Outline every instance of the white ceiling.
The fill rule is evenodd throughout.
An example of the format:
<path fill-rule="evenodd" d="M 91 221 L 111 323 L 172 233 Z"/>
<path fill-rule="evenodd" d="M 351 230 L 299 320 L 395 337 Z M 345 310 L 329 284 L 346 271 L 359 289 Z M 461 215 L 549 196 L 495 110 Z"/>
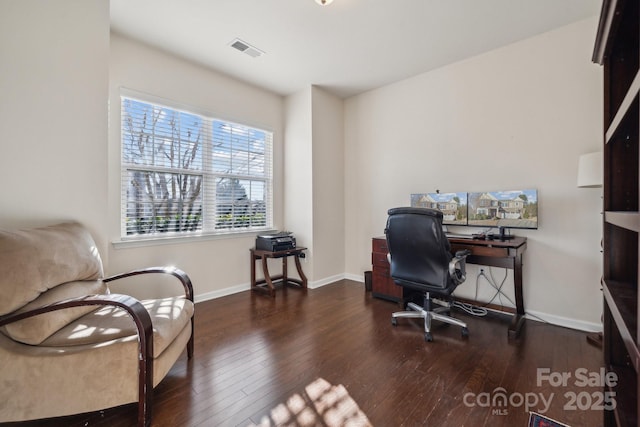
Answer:
<path fill-rule="evenodd" d="M 247 82 L 283 95 L 294 93 L 310 85 L 317 85 L 341 97 L 347 97 L 409 77 L 599 14 L 601 0 L 336 0 L 328 6 L 320 6 L 313 0 L 111 0 L 111 26 L 113 31 L 162 49 Z M 263 56 L 253 58 L 228 46 L 237 37 L 265 52 Z"/>

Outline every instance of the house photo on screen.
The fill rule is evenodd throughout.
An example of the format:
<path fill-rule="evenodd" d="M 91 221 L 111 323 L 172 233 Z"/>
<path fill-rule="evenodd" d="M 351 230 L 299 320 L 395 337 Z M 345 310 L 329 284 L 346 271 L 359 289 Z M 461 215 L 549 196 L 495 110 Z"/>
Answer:
<path fill-rule="evenodd" d="M 498 227 L 513 228 L 538 229 L 538 198 L 536 189 L 527 189 L 525 190 L 499 191 L 481 192 L 469 193 L 468 198 L 468 225 L 482 227 Z"/>
<path fill-rule="evenodd" d="M 456 193 L 427 193 L 411 194 L 411 206 L 436 209 L 443 213 L 443 224 L 448 225 L 467 225 L 467 192 L 458 192 Z"/>

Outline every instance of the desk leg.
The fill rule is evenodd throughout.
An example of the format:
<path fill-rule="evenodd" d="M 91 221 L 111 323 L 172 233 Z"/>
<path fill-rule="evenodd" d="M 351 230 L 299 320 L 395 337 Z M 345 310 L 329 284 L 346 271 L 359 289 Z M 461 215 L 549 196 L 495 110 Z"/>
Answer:
<path fill-rule="evenodd" d="M 268 286 L 268 291 L 270 296 L 275 297 L 275 287 L 269 274 L 268 267 L 268 259 L 266 256 L 262 256 L 262 265 L 263 269 L 264 279 Z"/>
<path fill-rule="evenodd" d="M 303 288 L 307 288 L 307 279 L 303 272 L 300 261 L 300 258 L 297 254 L 295 257 L 295 263 L 298 274 L 301 280 L 301 285 Z"/>
<path fill-rule="evenodd" d="M 288 285 L 288 267 L 287 256 L 286 256 L 282 258 L 282 282 L 284 288 Z"/>
<path fill-rule="evenodd" d="M 255 255 L 253 251 L 250 251 L 251 267 L 251 286 L 252 290 L 257 287 L 256 278 L 256 269 L 255 265 L 256 259 Z"/>
<path fill-rule="evenodd" d="M 515 256 L 513 269 L 514 271 L 514 282 L 516 305 L 516 312 L 509 327 L 508 332 L 509 338 L 517 338 L 519 335 L 525 319 L 525 314 L 523 298 L 522 259 L 522 255 Z"/>

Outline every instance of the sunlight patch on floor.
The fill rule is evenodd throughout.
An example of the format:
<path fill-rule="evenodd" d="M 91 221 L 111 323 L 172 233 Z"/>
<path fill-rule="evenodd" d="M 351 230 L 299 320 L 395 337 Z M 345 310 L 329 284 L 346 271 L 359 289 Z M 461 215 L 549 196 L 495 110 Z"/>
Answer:
<path fill-rule="evenodd" d="M 334 386 L 321 377 L 306 386 L 304 392 L 294 394 L 285 402 L 281 403 L 271 410 L 269 416 L 265 415 L 258 424 L 252 424 L 252 426 L 266 427 L 279 426 L 315 426 L 319 425 L 330 426 L 349 426 L 356 427 L 373 426 L 368 419 L 348 393 L 343 385 Z"/>

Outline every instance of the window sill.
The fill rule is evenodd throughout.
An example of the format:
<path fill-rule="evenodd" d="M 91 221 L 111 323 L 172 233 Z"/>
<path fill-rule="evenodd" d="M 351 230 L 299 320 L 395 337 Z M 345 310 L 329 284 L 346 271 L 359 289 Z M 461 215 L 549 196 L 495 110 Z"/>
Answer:
<path fill-rule="evenodd" d="M 191 243 L 213 240 L 221 240 L 239 238 L 253 237 L 259 234 L 277 231 L 273 229 L 266 229 L 264 230 L 254 230 L 248 231 L 210 234 L 208 233 L 186 236 L 182 235 L 177 236 L 149 237 L 141 237 L 123 238 L 110 242 L 115 249 L 168 245 Z"/>

